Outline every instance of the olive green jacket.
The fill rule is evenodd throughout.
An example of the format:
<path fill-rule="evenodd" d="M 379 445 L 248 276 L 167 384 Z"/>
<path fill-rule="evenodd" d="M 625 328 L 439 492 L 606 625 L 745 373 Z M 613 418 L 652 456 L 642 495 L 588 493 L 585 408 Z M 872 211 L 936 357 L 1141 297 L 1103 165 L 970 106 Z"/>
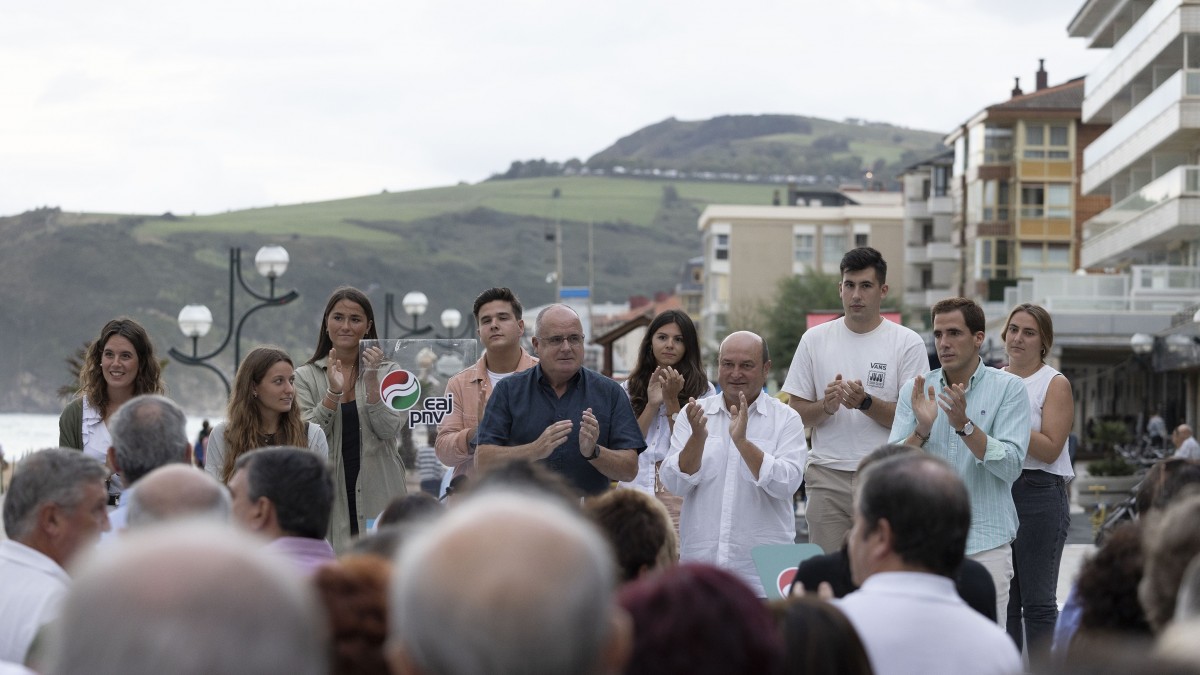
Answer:
<path fill-rule="evenodd" d="M 60 416 L 59 425 L 59 435 L 58 446 L 64 448 L 83 449 L 82 430 L 83 401 L 82 397 L 77 397 L 64 408 Z"/>
<path fill-rule="evenodd" d="M 360 428 L 360 467 L 355 492 L 358 533 L 367 533 L 367 521 L 375 519 L 394 497 L 406 495 L 406 473 L 399 454 L 400 427 L 407 422 L 407 415 L 393 409 L 382 400 L 373 404 L 368 403 L 364 378 L 359 378 L 355 389 Z M 348 501 L 342 447 L 342 416 L 340 410 L 330 410 L 321 404 L 328 387 L 326 369 L 327 357 L 304 365 L 295 371 L 295 384 L 297 399 L 305 420 L 319 426 L 324 432 L 329 448 L 329 459 L 332 465 L 335 495 L 329 533 L 330 542 L 337 552 L 345 551 L 351 540 Z M 394 364 L 390 364 L 389 372 L 399 368 Z"/>

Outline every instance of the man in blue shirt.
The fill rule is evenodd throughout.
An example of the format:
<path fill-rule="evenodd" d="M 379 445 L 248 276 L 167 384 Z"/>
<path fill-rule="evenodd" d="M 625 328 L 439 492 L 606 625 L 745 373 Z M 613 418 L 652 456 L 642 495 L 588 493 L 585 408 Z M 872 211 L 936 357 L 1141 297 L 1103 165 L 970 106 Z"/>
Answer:
<path fill-rule="evenodd" d="M 984 340 L 985 318 L 982 307 L 967 298 L 950 298 L 939 302 L 932 307 L 933 335 L 942 367 L 905 384 L 901 389 L 889 442 L 915 445 L 947 461 L 962 477 L 971 500 L 971 524 L 966 544 L 966 555 L 986 566 L 996 586 L 998 622 L 1003 628 L 1007 614 L 1009 587 L 1013 574 L 1011 542 L 1015 539 L 1019 521 L 1011 494 L 1012 483 L 1020 476 L 1030 436 L 1030 412 L 1028 398 L 1022 378 L 984 365 L 978 353 Z"/>
<path fill-rule="evenodd" d="M 495 386 L 477 430 L 476 465 L 481 472 L 512 460 L 542 461 L 548 468 L 563 475 L 575 488 L 586 494 L 596 494 L 607 489 L 612 480 L 632 481 L 638 472 L 638 455 L 646 446 L 627 396 L 616 382 L 582 366 L 585 340 L 579 316 L 567 305 L 556 304 L 543 309 L 536 318 L 533 345 L 540 362 L 534 367 L 504 379 Z"/>

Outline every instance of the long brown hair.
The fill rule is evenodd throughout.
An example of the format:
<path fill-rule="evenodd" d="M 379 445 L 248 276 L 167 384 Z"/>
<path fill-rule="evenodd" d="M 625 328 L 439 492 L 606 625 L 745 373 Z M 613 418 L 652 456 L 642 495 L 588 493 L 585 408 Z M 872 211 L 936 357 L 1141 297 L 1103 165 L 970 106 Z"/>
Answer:
<path fill-rule="evenodd" d="M 227 483 L 232 476 L 237 459 L 245 453 L 263 446 L 262 440 L 264 425 L 261 408 L 254 396 L 254 387 L 262 382 L 270 368 L 282 361 L 294 367 L 294 363 L 288 354 L 280 348 L 268 346 L 254 349 L 245 358 L 237 371 L 232 395 L 227 407 L 227 420 L 224 432 L 226 450 L 220 479 Z M 307 428 L 297 402 L 293 400 L 291 409 L 281 415 L 273 445 L 282 446 L 308 447 Z"/>
<path fill-rule="evenodd" d="M 107 418 L 109 413 L 108 406 L 110 402 L 102 369 L 102 355 L 107 342 L 114 336 L 124 337 L 131 342 L 138 358 L 138 370 L 133 383 L 133 395 L 152 394 L 165 394 L 166 389 L 162 381 L 160 365 L 155 355 L 153 344 L 144 328 L 136 321 L 128 317 L 119 317 L 106 323 L 100 332 L 99 337 L 88 345 L 80 373 L 79 393 L 86 396 L 89 402 L 99 410 L 102 418 Z"/>
<path fill-rule="evenodd" d="M 644 410 L 647 403 L 647 388 L 650 377 L 658 365 L 653 353 L 652 343 L 654 335 L 662 326 L 672 323 L 679 327 L 685 350 L 682 359 L 673 367 L 684 376 L 684 385 L 679 394 L 679 402 L 682 407 L 691 398 L 700 398 L 707 392 L 709 384 L 703 368 L 697 332 L 693 323 L 686 313 L 678 310 L 666 310 L 657 315 L 650 323 L 640 344 L 636 364 L 628 379 L 627 385 L 631 402 L 636 414 L 640 415 Z"/>
<path fill-rule="evenodd" d="M 327 324 L 329 316 L 334 306 L 342 300 L 348 300 L 357 304 L 361 307 L 369 323 L 368 329 L 364 335 L 363 339 L 378 339 L 375 319 L 370 301 L 364 293 L 355 287 L 343 286 L 336 289 L 330 297 L 325 307 L 319 328 L 317 346 L 313 356 L 305 363 L 312 363 L 327 356 L 332 348 L 332 342 L 327 330 Z"/>

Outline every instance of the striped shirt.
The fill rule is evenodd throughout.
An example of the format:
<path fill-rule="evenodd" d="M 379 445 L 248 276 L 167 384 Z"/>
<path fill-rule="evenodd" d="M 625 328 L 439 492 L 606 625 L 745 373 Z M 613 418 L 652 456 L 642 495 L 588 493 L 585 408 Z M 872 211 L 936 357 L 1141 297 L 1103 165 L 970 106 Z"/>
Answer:
<path fill-rule="evenodd" d="M 924 450 L 950 463 L 963 479 L 970 497 L 972 522 L 967 541 L 966 554 L 970 555 L 1007 544 L 1014 540 L 1018 529 L 1018 518 L 1011 494 L 1011 486 L 1021 472 L 1030 436 L 1030 412 L 1028 396 L 1021 378 L 1006 372 L 983 365 L 981 360 L 968 383 L 966 397 L 966 414 L 976 428 L 988 436 L 983 460 L 975 456 L 951 426 L 944 411 L 940 407 Z M 900 391 L 889 443 L 903 443 L 915 430 L 916 422 L 911 403 L 914 380 L 908 380 Z M 937 395 L 947 386 L 942 369 L 936 369 L 925 376 L 926 386 L 933 386 Z"/>

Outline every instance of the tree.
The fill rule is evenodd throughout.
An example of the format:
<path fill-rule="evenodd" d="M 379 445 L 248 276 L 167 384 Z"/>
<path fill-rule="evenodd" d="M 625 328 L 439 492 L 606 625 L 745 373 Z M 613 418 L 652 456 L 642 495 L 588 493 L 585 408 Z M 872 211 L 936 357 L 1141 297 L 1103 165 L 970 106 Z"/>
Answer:
<path fill-rule="evenodd" d="M 840 276 L 817 272 L 810 268 L 806 274 L 786 277 L 779 281 L 774 300 L 759 308 L 766 321 L 766 327 L 776 377 L 781 381 L 791 362 L 791 358 L 806 328 L 807 315 L 813 311 L 822 310 L 840 311 L 842 305 L 839 294 Z"/>
<path fill-rule="evenodd" d="M 760 306 L 760 312 L 764 318 L 776 377 L 781 381 L 790 365 L 792 356 L 806 329 L 808 314 L 817 311 L 832 311 L 842 315 L 842 303 L 839 292 L 841 278 L 840 274 L 826 274 L 815 271 L 810 268 L 806 274 L 789 276 L 779 281 L 774 301 Z M 883 310 L 903 311 L 894 288 L 883 303 Z"/>

